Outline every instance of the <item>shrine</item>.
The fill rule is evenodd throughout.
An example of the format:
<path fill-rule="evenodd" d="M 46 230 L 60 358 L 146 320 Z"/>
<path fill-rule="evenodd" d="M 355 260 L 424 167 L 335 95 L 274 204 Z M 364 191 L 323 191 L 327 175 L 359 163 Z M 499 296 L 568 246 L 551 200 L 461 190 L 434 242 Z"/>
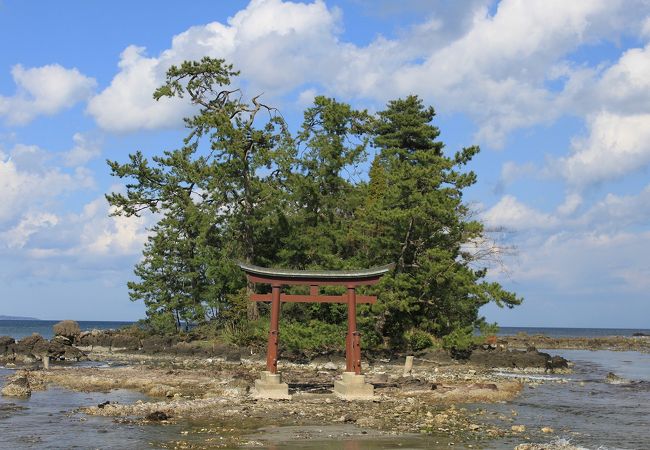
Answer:
<path fill-rule="evenodd" d="M 392 269 L 393 265 L 361 270 L 335 271 L 275 269 L 261 267 L 239 262 L 239 267 L 245 272 L 249 283 L 271 284 L 271 294 L 251 294 L 250 301 L 271 302 L 270 326 L 267 349 L 266 370 L 262 374 L 261 379 L 256 381 L 255 387 L 257 397 L 284 399 L 290 398 L 288 392 L 288 384 L 282 383 L 278 368 L 279 322 L 282 302 L 311 302 L 346 303 L 348 311 L 348 328 L 346 338 L 346 371 L 342 374 L 342 379 L 335 382 L 334 393 L 339 397 L 350 400 L 372 398 L 375 389 L 371 384 L 365 383 L 365 376 L 361 374 L 361 336 L 356 327 L 356 304 L 361 303 L 376 303 L 376 296 L 357 295 L 356 290 L 358 286 L 375 284 Z M 289 295 L 281 292 L 282 286 L 301 285 L 310 287 L 310 295 Z M 344 286 L 347 292 L 342 295 L 320 295 L 320 286 Z"/>

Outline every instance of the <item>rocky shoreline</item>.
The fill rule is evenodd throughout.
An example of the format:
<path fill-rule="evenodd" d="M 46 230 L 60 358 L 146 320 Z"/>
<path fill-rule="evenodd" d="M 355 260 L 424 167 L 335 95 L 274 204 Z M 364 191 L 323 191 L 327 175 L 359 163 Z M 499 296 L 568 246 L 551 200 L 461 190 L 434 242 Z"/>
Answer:
<path fill-rule="evenodd" d="M 290 386 L 292 401 L 255 400 L 250 391 L 254 381 L 265 367 L 261 360 L 244 358 L 237 362 L 222 359 L 96 352 L 87 354 L 91 360 L 113 360 L 109 367 L 67 367 L 53 366 L 48 370 L 17 370 L 6 385 L 25 384 L 33 391 L 44 389 L 51 384 L 78 391 L 106 392 L 106 401 L 79 409 L 83 414 L 113 417 L 117 422 L 133 424 L 209 423 L 232 427 L 254 420 L 256 427 L 272 426 L 353 425 L 360 431 L 376 436 L 391 436 L 411 433 L 426 434 L 441 442 L 482 442 L 495 438 L 543 433 L 539 430 L 527 430 L 517 427 L 514 417 L 502 417 L 503 426 L 487 424 L 485 410 L 459 407 L 459 404 L 506 401 L 515 397 L 524 386 L 522 382 L 499 378 L 490 369 L 469 364 L 446 364 L 416 359 L 412 373 L 404 376 L 402 364 L 385 363 L 368 366 L 364 371 L 375 386 L 375 400 L 349 402 L 336 398 L 331 391 L 334 380 L 342 371 L 342 365 L 333 361 L 305 364 L 281 363 L 283 376 Z M 148 395 L 152 400 L 120 405 L 111 400 L 111 390 L 120 388 L 133 389 Z M 188 426 L 188 434 L 174 444 L 175 448 L 202 448 L 198 442 L 186 447 L 183 442 L 195 441 L 201 433 L 195 426 Z M 232 433 L 231 445 L 253 445 L 244 433 Z"/>
<path fill-rule="evenodd" d="M 631 351 L 650 353 L 650 336 L 640 333 L 634 336 L 613 336 L 591 337 L 551 337 L 539 334 L 531 335 L 524 333 L 518 333 L 517 335 L 501 338 L 497 341 L 499 345 L 504 345 L 514 349 L 530 348 L 531 347 L 547 349 L 592 350 Z"/>
<path fill-rule="evenodd" d="M 290 389 L 291 401 L 260 400 L 253 397 L 250 390 L 264 367 L 264 353 L 215 343 L 185 342 L 171 338 L 126 336 L 118 332 L 93 331 L 79 334 L 73 338 L 58 336 L 49 341 L 35 335 L 16 342 L 9 338 L 0 338 L 0 364 L 18 369 L 8 380 L 3 390 L 3 395 L 26 396 L 51 384 L 77 391 L 106 392 L 106 401 L 97 405 L 87 405 L 78 410 L 84 414 L 111 417 L 120 423 L 157 424 L 187 424 L 187 432 L 169 448 L 201 448 L 207 442 L 203 424 L 221 424 L 216 428 L 233 430 L 228 436 L 229 445 L 256 446 L 254 438 L 245 434 L 251 430 L 240 424 L 254 422 L 256 428 L 281 425 L 289 427 L 336 426 L 349 433 L 350 426 L 364 435 L 381 436 L 405 435 L 411 433 L 429 435 L 438 442 L 477 443 L 510 436 L 526 441 L 547 441 L 553 437 L 553 430 L 543 427 L 529 431 L 516 422 L 516 416 L 492 417 L 485 409 L 460 405 L 507 401 L 517 396 L 523 388 L 551 380 L 541 381 L 531 374 L 570 372 L 569 362 L 539 351 L 533 347 L 552 348 L 565 340 L 542 339 L 537 336 L 519 336 L 476 348 L 466 361 L 456 361 L 441 349 L 416 353 L 412 371 L 404 373 L 404 355 L 366 355 L 363 368 L 368 380 L 375 385 L 375 400 L 348 402 L 335 398 L 332 392 L 334 381 L 344 370 L 344 358 L 339 354 L 321 355 L 306 361 L 302 355 L 283 355 L 280 362 L 281 372 Z M 145 393 L 152 400 L 120 405 L 110 399 L 113 389 L 129 389 Z M 503 377 L 498 373 L 503 370 L 520 373 L 517 379 Z M 634 338 L 635 348 L 645 348 L 647 337 Z M 54 362 L 48 370 L 43 370 L 41 360 L 45 355 Z M 90 361 L 84 366 L 59 365 L 54 361 L 71 362 Z M 592 340 L 579 340 L 574 348 L 583 348 Z M 533 444 L 522 444 L 521 449 L 534 449 Z M 623 342 L 617 341 L 619 348 L 629 349 Z"/>

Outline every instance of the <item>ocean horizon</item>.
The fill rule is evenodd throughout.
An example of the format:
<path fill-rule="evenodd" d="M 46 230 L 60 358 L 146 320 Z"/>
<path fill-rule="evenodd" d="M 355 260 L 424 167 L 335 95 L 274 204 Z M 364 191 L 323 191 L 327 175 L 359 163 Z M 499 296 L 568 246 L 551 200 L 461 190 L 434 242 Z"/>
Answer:
<path fill-rule="evenodd" d="M 543 335 L 560 338 L 567 337 L 592 337 L 621 336 L 630 337 L 637 333 L 650 334 L 650 329 L 638 328 L 601 328 L 595 327 L 591 328 L 573 327 L 505 327 L 499 329 L 498 336 L 506 336 L 515 335 L 522 332 L 531 335 Z M 45 320 L 37 319 L 33 320 L 9 319 L 0 321 L 0 336 L 9 336 L 17 340 L 36 333 L 49 340 L 53 337 L 53 326 L 61 320 Z M 90 331 L 94 329 L 104 330 L 109 329 L 117 329 L 135 324 L 136 321 L 82 321 L 77 321 L 82 331 Z"/>
<path fill-rule="evenodd" d="M 53 331 L 53 326 L 61 320 L 27 320 L 11 319 L 9 320 L 0 320 L 0 336 L 9 336 L 17 340 L 31 335 L 35 333 L 40 335 L 47 339 L 51 339 L 54 336 Z M 90 331 L 94 329 L 106 330 L 107 329 L 117 329 L 137 323 L 133 321 L 77 321 L 82 331 Z"/>

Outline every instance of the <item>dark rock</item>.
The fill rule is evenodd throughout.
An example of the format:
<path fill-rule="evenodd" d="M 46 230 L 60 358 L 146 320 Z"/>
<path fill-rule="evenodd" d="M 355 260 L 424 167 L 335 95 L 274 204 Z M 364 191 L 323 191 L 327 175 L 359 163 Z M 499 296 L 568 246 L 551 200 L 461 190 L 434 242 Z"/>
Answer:
<path fill-rule="evenodd" d="M 405 381 L 401 383 L 403 388 L 409 390 L 434 390 L 438 387 L 436 385 L 428 381 L 416 378 L 410 378 Z"/>
<path fill-rule="evenodd" d="M 369 381 L 372 384 L 379 384 L 379 383 L 383 384 L 388 382 L 389 378 L 387 373 L 383 372 L 384 373 L 377 373 L 373 374 Z"/>
<path fill-rule="evenodd" d="M 170 417 L 164 412 L 160 411 L 156 411 L 149 414 L 145 417 L 146 420 L 151 421 L 164 421 L 169 419 Z"/>
<path fill-rule="evenodd" d="M 63 358 L 67 361 L 78 361 L 87 359 L 86 354 L 84 353 L 80 350 L 74 347 L 70 346 L 71 347 L 67 347 L 63 355 Z"/>
<path fill-rule="evenodd" d="M 54 360 L 78 361 L 84 359 L 86 355 L 81 351 L 75 347 L 72 346 L 66 338 L 58 337 L 49 342 L 45 340 L 37 342 L 34 346 L 31 352 L 32 355 L 37 358 L 42 358 L 43 356 L 47 356 Z"/>
<path fill-rule="evenodd" d="M 2 342 L 9 344 L 4 346 L 0 342 L 0 351 L 6 354 L 10 346 L 13 353 L 13 358 L 22 360 L 24 362 L 32 362 L 35 360 L 39 360 L 46 356 L 53 360 L 61 360 L 78 361 L 87 357 L 82 351 L 72 346 L 68 338 L 60 336 L 53 338 L 50 342 L 39 335 L 33 335 L 24 338 L 13 345 L 8 343 L 11 341 L 4 339 Z"/>
<path fill-rule="evenodd" d="M 113 349 L 117 348 L 121 348 L 129 350 L 138 350 L 141 346 L 140 339 L 134 336 L 122 334 L 118 334 L 112 338 L 111 342 L 111 346 Z"/>
<path fill-rule="evenodd" d="M 106 406 L 111 404 L 111 402 L 110 401 L 106 401 L 97 405 L 98 408 L 102 409 Z"/>
<path fill-rule="evenodd" d="M 472 354 L 469 359 L 471 363 L 491 368 L 503 367 L 506 368 L 536 368 L 547 369 L 547 362 L 551 359 L 550 355 L 536 351 L 504 350 L 495 349 L 489 350 L 477 349 Z"/>
<path fill-rule="evenodd" d="M 83 333 L 78 337 L 76 341 L 77 345 L 95 347 L 93 346 L 109 347 L 111 346 L 111 342 L 113 338 L 112 334 L 110 332 L 98 330 L 94 330 L 90 332 Z"/>
<path fill-rule="evenodd" d="M 14 352 L 15 341 L 12 337 L 8 336 L 0 336 L 0 356 L 12 356 Z"/>
<path fill-rule="evenodd" d="M 52 343 L 44 339 L 43 340 L 36 342 L 32 348 L 31 353 L 35 358 L 39 359 L 45 356 L 50 356 L 57 357 L 59 353 L 64 352 L 66 346 L 57 342 Z"/>
<path fill-rule="evenodd" d="M 237 348 L 230 348 L 225 352 L 224 356 L 226 360 L 226 361 L 233 362 L 240 362 L 241 360 L 242 355 L 241 354 L 241 350 Z"/>
<path fill-rule="evenodd" d="M 472 348 L 468 349 L 460 349 L 452 348 L 449 352 L 451 357 L 456 360 L 462 360 L 464 361 L 469 360 L 473 352 Z"/>
<path fill-rule="evenodd" d="M 612 384 L 621 384 L 626 383 L 629 381 L 611 372 L 609 372 L 606 377 L 606 382 Z"/>
<path fill-rule="evenodd" d="M 178 342 L 178 338 L 169 336 L 152 336 L 142 340 L 142 350 L 147 353 L 158 353 L 166 351 L 170 349 L 174 345 Z"/>
<path fill-rule="evenodd" d="M 70 344 L 65 344 L 59 340 L 54 339 L 50 342 L 40 343 L 34 347 L 34 353 L 39 352 L 40 356 L 46 354 L 51 357 L 57 359 L 64 355 L 68 348 L 72 348 Z"/>
<path fill-rule="evenodd" d="M 16 348 L 17 352 L 24 353 L 31 353 L 31 352 L 35 345 L 41 343 L 46 340 L 42 336 L 37 334 L 33 334 L 22 339 L 16 342 Z"/>
<path fill-rule="evenodd" d="M 641 332 L 636 332 L 632 334 L 632 336 L 637 337 L 650 337 L 650 334 L 645 333 Z"/>
<path fill-rule="evenodd" d="M 433 349 L 435 350 L 430 350 L 424 353 L 417 358 L 415 362 L 417 363 L 417 360 L 420 359 L 426 362 L 434 362 L 442 364 L 447 364 L 452 362 L 452 358 L 446 350 L 442 349 Z"/>
<path fill-rule="evenodd" d="M 552 356 L 547 362 L 546 369 L 548 370 L 563 369 L 567 369 L 568 367 L 568 361 L 565 359 L 559 356 Z"/>
<path fill-rule="evenodd" d="M 63 345 L 68 346 L 72 345 L 73 341 L 69 338 L 64 336 L 57 335 L 49 342 L 54 343 L 59 343 Z"/>
<path fill-rule="evenodd" d="M 285 360 L 290 361 L 297 364 L 309 364 L 309 358 L 303 352 L 296 350 L 281 350 L 279 357 Z"/>
<path fill-rule="evenodd" d="M 178 344 L 174 345 L 171 349 L 172 352 L 178 355 L 194 355 L 198 353 L 201 353 L 200 349 L 187 342 L 179 342 Z"/>

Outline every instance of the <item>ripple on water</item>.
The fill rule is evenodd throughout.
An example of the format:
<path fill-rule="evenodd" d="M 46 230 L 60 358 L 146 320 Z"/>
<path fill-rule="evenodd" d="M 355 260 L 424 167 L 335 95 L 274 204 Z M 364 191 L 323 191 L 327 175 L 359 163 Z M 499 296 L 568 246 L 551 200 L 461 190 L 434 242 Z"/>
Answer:
<path fill-rule="evenodd" d="M 92 405 L 107 401 L 123 403 L 131 403 L 147 397 L 139 393 L 123 390 L 118 390 L 107 393 L 90 393 L 74 392 L 59 388 L 51 388 L 46 391 L 33 392 L 29 399 L 10 399 L 0 396 L 0 424 L 1 432 L 0 449 L 49 448 L 100 448 L 104 449 L 119 448 L 151 448 L 149 442 L 157 439 L 174 438 L 178 432 L 173 426 L 160 427 L 154 426 L 141 428 L 114 423 L 111 418 L 85 416 L 76 412 L 79 407 Z M 3 377 L 0 373 L 0 382 L 4 382 Z"/>
<path fill-rule="evenodd" d="M 506 405 L 494 405 L 486 407 L 501 416 L 525 425 L 532 435 L 533 440 L 544 442 L 539 431 L 542 427 L 552 427 L 558 438 L 566 438 L 575 446 L 593 449 L 636 449 L 649 448 L 650 438 L 650 368 L 650 355 L 634 352 L 590 351 L 580 350 L 549 350 L 575 363 L 574 372 L 566 383 L 545 382 L 532 389 L 525 389 L 520 397 Z M 509 416 L 512 409 L 516 411 L 516 419 Z M 612 379 L 620 382 L 611 383 Z"/>

